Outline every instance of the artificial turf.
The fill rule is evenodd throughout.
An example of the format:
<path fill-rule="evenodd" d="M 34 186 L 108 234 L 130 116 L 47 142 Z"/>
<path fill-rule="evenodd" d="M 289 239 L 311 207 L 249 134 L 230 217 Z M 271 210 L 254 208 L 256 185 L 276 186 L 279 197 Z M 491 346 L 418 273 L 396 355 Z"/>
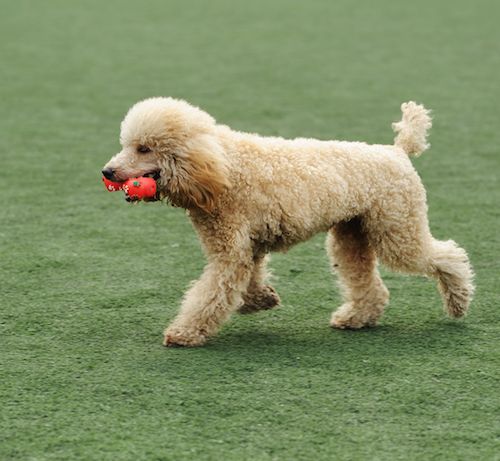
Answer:
<path fill-rule="evenodd" d="M 499 393 L 500 343 L 498 278 L 499 266 L 500 74 L 499 2 L 490 1 L 350 2 L 265 0 L 192 2 L 172 1 L 1 1 L 0 36 L 0 158 L 1 162 L 0 253 L 0 460 L 423 460 L 500 460 Z M 333 331 L 328 327 L 330 312 L 340 303 L 320 236 L 273 259 L 274 283 L 283 300 L 282 308 L 252 316 L 236 316 L 202 349 L 166 349 L 161 346 L 163 328 L 175 314 L 184 289 L 203 267 L 203 257 L 194 233 L 182 210 L 159 204 L 128 206 L 119 194 L 107 194 L 100 183 L 100 168 L 118 148 L 119 122 L 130 104 L 155 94 L 185 98 L 235 128 L 272 135 L 392 142 L 391 122 L 399 117 L 399 103 L 412 98 L 425 103 L 435 114 L 430 150 L 414 162 L 428 190 L 431 225 L 436 238 L 453 238 L 468 250 L 477 275 L 477 294 L 468 317 L 462 321 L 447 320 L 433 282 L 382 271 L 392 295 L 390 305 L 378 328 L 359 332 Z"/>

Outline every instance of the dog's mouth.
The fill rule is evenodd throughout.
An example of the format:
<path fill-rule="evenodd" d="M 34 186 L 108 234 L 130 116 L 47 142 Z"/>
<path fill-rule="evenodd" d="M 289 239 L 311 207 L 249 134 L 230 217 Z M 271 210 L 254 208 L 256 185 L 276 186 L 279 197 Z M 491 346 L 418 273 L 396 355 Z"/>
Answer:
<path fill-rule="evenodd" d="M 148 173 L 142 175 L 143 177 L 147 177 L 152 178 L 156 181 L 157 181 L 160 179 L 161 175 L 160 170 L 155 170 Z"/>

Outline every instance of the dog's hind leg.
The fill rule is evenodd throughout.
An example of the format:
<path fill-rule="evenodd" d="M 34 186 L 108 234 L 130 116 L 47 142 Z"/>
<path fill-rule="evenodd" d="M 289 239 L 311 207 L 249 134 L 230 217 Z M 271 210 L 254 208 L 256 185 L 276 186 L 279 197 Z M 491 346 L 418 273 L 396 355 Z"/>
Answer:
<path fill-rule="evenodd" d="M 442 297 L 445 309 L 451 317 L 459 318 L 465 315 L 469 307 L 474 290 L 473 279 L 473 272 L 468 259 L 467 253 L 452 240 L 444 241 L 433 240 L 432 247 L 430 272 L 438 281 L 438 287 Z"/>
<path fill-rule="evenodd" d="M 389 293 L 382 281 L 378 272 L 375 252 L 369 243 L 366 233 L 363 229 L 361 219 L 357 218 L 349 221 L 336 224 L 330 231 L 327 238 L 327 249 L 330 257 L 333 270 L 338 273 L 345 303 L 333 313 L 330 324 L 332 327 L 344 329 L 357 329 L 367 326 L 374 326 L 381 315 L 389 298 Z"/>
<path fill-rule="evenodd" d="M 474 292 L 473 277 L 473 272 L 466 252 L 452 240 L 440 241 L 433 238 L 429 232 L 429 237 L 421 240 L 415 236 L 411 248 L 395 246 L 395 237 L 387 236 L 377 250 L 380 255 L 382 262 L 391 268 L 406 273 L 422 275 L 436 279 L 446 312 L 452 317 L 457 318 L 464 316 L 468 309 Z"/>
<path fill-rule="evenodd" d="M 466 252 L 452 240 L 442 241 L 434 239 L 430 232 L 426 215 L 422 212 L 408 215 L 394 223 L 394 212 L 392 218 L 377 222 L 373 222 L 368 218 L 366 222 L 370 241 L 382 263 L 394 270 L 411 274 L 423 275 L 437 279 L 438 287 L 442 297 L 445 309 L 451 317 L 457 318 L 463 316 L 467 311 L 471 301 L 474 289 L 473 282 L 473 272 Z"/>
<path fill-rule="evenodd" d="M 254 267 L 249 285 L 247 291 L 243 295 L 244 304 L 237 311 L 242 314 L 248 314 L 257 312 L 263 310 L 269 310 L 280 304 L 280 297 L 272 286 L 266 284 L 266 280 L 269 275 L 266 266 L 269 259 L 268 255 L 262 254 L 258 254 L 254 259 Z"/>

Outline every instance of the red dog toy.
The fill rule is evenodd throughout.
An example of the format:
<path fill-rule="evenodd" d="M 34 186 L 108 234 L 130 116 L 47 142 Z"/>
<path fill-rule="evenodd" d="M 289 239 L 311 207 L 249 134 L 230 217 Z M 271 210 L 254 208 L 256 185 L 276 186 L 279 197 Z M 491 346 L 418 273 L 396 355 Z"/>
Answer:
<path fill-rule="evenodd" d="M 142 199 L 155 197 L 157 191 L 156 182 L 153 178 L 147 177 L 143 177 L 131 178 L 123 182 L 117 182 L 111 181 L 103 177 L 102 179 L 106 188 L 110 192 L 122 190 L 126 193 L 126 198 L 132 201 L 142 200 Z"/>

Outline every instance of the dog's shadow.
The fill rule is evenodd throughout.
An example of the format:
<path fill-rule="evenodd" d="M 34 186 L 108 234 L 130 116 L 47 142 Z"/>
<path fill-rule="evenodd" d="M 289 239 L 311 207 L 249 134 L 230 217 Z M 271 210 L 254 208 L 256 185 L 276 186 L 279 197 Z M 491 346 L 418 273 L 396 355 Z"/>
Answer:
<path fill-rule="evenodd" d="M 218 350 L 227 350 L 234 346 L 239 350 L 246 351 L 253 355 L 257 353 L 274 349 L 278 350 L 284 348 L 289 351 L 302 351 L 306 349 L 329 351 L 337 355 L 352 351 L 353 347 L 361 347 L 374 351 L 380 349 L 384 354 L 397 355 L 414 352 L 423 348 L 427 350 L 440 349 L 459 343 L 463 344 L 473 340 L 477 332 L 462 322 L 444 321 L 409 327 L 403 327 L 387 325 L 357 330 L 337 330 L 326 327 L 317 334 L 309 330 L 306 334 L 297 335 L 295 331 L 287 332 L 260 332 L 254 329 L 242 331 L 226 331 L 220 338 L 216 338 L 207 346 L 211 349 Z"/>
<path fill-rule="evenodd" d="M 187 366 L 192 360 L 204 367 L 207 362 L 221 373 L 228 369 L 247 371 L 264 367 L 276 368 L 291 366 L 304 369 L 313 368 L 327 372 L 352 368 L 354 370 L 362 366 L 366 368 L 386 368 L 395 364 L 450 360 L 456 355 L 463 355 L 476 340 L 479 334 L 475 328 L 462 322 L 444 321 L 409 326 L 396 326 L 386 325 L 357 331 L 324 329 L 315 331 L 260 331 L 253 329 L 225 330 L 201 349 L 171 349 L 164 352 L 176 355 L 174 361 L 182 367 Z M 187 360 L 177 361 L 183 354 Z"/>

